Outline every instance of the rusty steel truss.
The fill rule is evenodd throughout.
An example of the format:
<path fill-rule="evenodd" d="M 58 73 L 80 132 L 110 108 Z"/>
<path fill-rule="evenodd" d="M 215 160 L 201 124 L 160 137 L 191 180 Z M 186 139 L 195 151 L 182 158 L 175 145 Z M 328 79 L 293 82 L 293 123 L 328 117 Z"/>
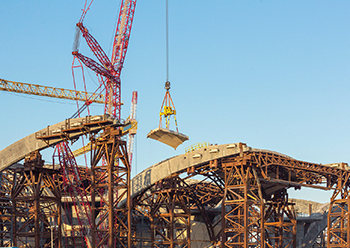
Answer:
<path fill-rule="evenodd" d="M 16 166 L 13 170 L 13 182 L 11 195 L 12 211 L 13 245 L 20 247 L 47 247 L 51 243 L 56 247 L 61 247 L 61 190 L 58 175 L 60 171 L 44 167 L 44 163 L 39 152 L 34 152 L 26 160 L 23 166 Z"/>
<path fill-rule="evenodd" d="M 130 189 L 130 170 L 129 157 L 127 153 L 127 149 L 126 142 L 121 140 L 122 132 L 120 129 L 112 127 L 106 129 L 100 137 L 92 140 L 91 167 L 91 196 L 92 216 L 94 221 L 92 223 L 92 239 L 93 247 L 131 247 L 127 245 L 131 243 L 131 212 Z M 104 158 L 102 165 L 98 163 Z"/>
<path fill-rule="evenodd" d="M 319 243 L 325 244 L 329 247 L 350 247 L 350 229 L 348 225 L 350 218 L 348 207 L 350 203 L 349 192 L 350 172 L 346 164 L 332 165 L 328 166 L 296 160 L 290 157 L 270 151 L 251 149 L 246 149 L 246 145 L 241 143 L 237 145 L 238 153 L 191 165 L 153 183 L 139 191 L 131 192 L 130 167 L 126 150 L 126 142 L 121 139 L 121 129 L 109 126 L 99 137 L 92 137 L 91 170 L 81 170 L 80 176 L 84 182 L 90 182 L 89 190 L 91 209 L 92 240 L 91 247 L 119 247 L 182 248 L 197 247 L 206 242 L 217 247 L 251 248 L 296 247 L 296 215 L 293 203 L 289 202 L 287 189 L 292 188 L 299 189 L 304 186 L 333 191 L 328 214 L 328 227 L 323 233 Z M 60 226 L 61 206 L 62 202 L 60 194 L 62 185 L 58 170 L 45 168 L 39 153 L 34 153 L 22 166 L 16 165 L 2 173 L 0 216 L 0 245 L 26 243 L 28 247 L 50 247 L 49 233 L 55 232 L 55 247 L 60 247 L 61 238 L 60 227 L 50 230 L 50 226 Z M 207 240 L 199 240 L 194 237 L 193 229 L 197 223 L 204 223 Z M 151 174 L 146 174 L 144 180 L 150 182 Z M 139 180 L 136 176 L 133 182 L 136 189 Z"/>

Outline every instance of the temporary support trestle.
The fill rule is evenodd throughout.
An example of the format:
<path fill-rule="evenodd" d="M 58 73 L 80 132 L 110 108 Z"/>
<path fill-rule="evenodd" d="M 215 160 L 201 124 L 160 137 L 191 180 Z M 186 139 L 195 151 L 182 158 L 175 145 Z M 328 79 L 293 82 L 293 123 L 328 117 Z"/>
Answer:
<path fill-rule="evenodd" d="M 227 247 L 244 248 L 253 247 L 264 247 L 264 223 L 262 214 L 264 211 L 264 204 L 261 190 L 261 186 L 254 167 L 246 166 L 246 160 L 245 155 L 241 153 L 239 157 L 222 162 L 222 166 L 224 171 L 225 187 L 224 197 L 222 205 L 222 241 L 221 246 L 222 248 Z"/>
<path fill-rule="evenodd" d="M 350 221 L 350 211 L 349 213 L 350 202 L 349 189 L 350 191 L 349 183 L 349 179 L 350 173 L 346 172 L 343 172 L 343 175 L 338 177 L 338 182 L 335 190 L 331 198 L 330 203 L 328 215 L 327 238 L 328 236 L 327 247 L 338 247 L 336 248 L 345 247 L 350 247 L 350 229 L 349 225 Z"/>
<path fill-rule="evenodd" d="M 126 142 L 121 140 L 121 131 L 117 128 L 110 127 L 106 129 L 100 137 L 92 140 L 91 177 L 91 192 L 92 214 L 92 246 L 97 248 L 104 247 L 112 248 L 117 247 L 131 247 L 131 215 L 130 192 L 130 168 L 127 151 Z M 97 164 L 104 158 L 102 165 Z"/>
<path fill-rule="evenodd" d="M 152 192 L 153 196 L 152 197 L 153 201 L 152 203 L 150 216 L 151 222 L 151 248 L 191 248 L 190 241 L 191 220 L 190 203 L 189 194 L 186 193 L 183 181 L 179 177 L 175 176 L 174 177 L 170 177 L 163 180 L 156 185 L 156 189 Z"/>
<path fill-rule="evenodd" d="M 13 173 L 9 170 L 4 171 L 0 172 L 0 247 L 6 247 L 13 246 L 12 240 L 13 242 L 12 232 L 13 234 L 12 225 L 11 219 L 12 221 L 12 210 L 13 208 L 11 198 L 11 189 L 13 177 Z"/>
<path fill-rule="evenodd" d="M 271 200 L 266 203 L 266 210 L 264 215 L 265 223 L 265 238 L 266 240 L 265 247 L 272 248 L 278 247 L 289 248 L 296 248 L 296 223 L 296 216 L 293 203 L 289 203 L 286 190 L 284 189 L 274 194 Z"/>
<path fill-rule="evenodd" d="M 221 163 L 222 169 L 224 173 L 225 189 L 222 205 L 222 238 L 221 247 L 247 248 L 254 247 L 266 248 L 273 247 L 296 247 L 296 217 L 293 204 L 288 203 L 288 199 L 286 189 L 283 189 L 272 196 L 267 197 L 263 190 L 259 176 L 261 173 L 261 164 L 257 164 L 253 162 L 251 153 L 243 153 L 243 144 L 240 143 L 240 153 L 236 157 L 223 159 Z"/>
<path fill-rule="evenodd" d="M 40 153 L 37 151 L 31 154 L 25 161 L 24 166 L 16 166 L 14 170 L 12 193 L 11 198 L 13 206 L 13 213 L 12 217 L 13 229 L 13 242 L 14 246 L 23 247 L 34 247 L 36 248 L 47 247 L 52 244 L 56 247 L 61 247 L 61 191 L 58 176 L 59 171 L 53 169 L 45 168 Z"/>

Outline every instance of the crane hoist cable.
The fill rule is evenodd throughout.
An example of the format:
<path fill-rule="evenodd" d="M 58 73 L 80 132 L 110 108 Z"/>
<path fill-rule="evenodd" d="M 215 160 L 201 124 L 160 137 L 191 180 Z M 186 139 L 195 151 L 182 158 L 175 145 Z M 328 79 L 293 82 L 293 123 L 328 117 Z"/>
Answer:
<path fill-rule="evenodd" d="M 176 109 L 170 94 L 169 67 L 169 25 L 168 4 L 168 0 L 166 0 L 166 77 L 165 88 L 166 92 L 160 109 L 159 116 L 159 125 L 157 129 L 152 130 L 148 133 L 147 138 L 151 138 L 157 140 L 174 148 L 175 149 L 181 144 L 185 141 L 188 140 L 188 136 L 183 134 L 179 133 L 178 128 L 176 116 Z M 173 116 L 175 124 L 176 131 L 170 130 L 170 121 L 172 116 Z M 162 128 L 163 117 L 165 122 L 165 128 Z"/>
<path fill-rule="evenodd" d="M 169 71 L 169 21 L 168 4 L 168 0 L 166 0 L 166 23 L 165 21 L 166 27 L 166 78 L 165 87 L 166 93 L 162 103 L 159 115 L 160 117 L 159 125 L 160 129 L 162 126 L 162 118 L 164 117 L 165 122 L 165 126 L 169 131 L 170 125 L 170 119 L 172 115 L 174 117 L 176 130 L 178 133 L 178 129 L 176 117 L 176 111 L 175 106 L 171 97 L 169 90 L 170 90 Z"/>

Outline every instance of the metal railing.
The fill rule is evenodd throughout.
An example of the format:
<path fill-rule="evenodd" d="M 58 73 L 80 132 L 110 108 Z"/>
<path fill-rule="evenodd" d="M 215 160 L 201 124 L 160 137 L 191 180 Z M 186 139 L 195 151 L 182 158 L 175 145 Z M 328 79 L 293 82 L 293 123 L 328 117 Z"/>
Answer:
<path fill-rule="evenodd" d="M 194 144 L 186 148 L 185 151 L 187 153 L 189 153 L 199 149 L 202 148 L 210 146 L 210 143 L 208 142 L 200 142 L 195 144 Z"/>

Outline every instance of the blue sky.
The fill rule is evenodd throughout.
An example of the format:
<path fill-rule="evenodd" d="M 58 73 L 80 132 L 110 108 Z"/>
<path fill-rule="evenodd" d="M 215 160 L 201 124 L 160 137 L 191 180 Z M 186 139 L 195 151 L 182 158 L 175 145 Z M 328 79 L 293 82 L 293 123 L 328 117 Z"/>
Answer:
<path fill-rule="evenodd" d="M 175 150 L 155 141 L 146 139 L 147 133 L 158 126 L 159 111 L 165 92 L 165 0 L 141 1 L 137 3 L 130 42 L 122 74 L 122 98 L 124 102 L 122 117 L 126 118 L 129 114 L 132 91 L 137 90 L 139 95 L 137 118 L 139 122 L 133 167 L 134 174 L 163 159 L 183 153 L 186 147 L 198 142 L 222 143 L 243 142 L 250 146 L 281 152 L 300 160 L 319 163 L 350 162 L 349 108 L 350 28 L 350 1 L 311 0 L 261 1 L 247 0 L 199 1 L 169 0 L 170 77 L 171 92 L 177 111 L 179 130 L 191 139 Z M 0 28 L 0 78 L 15 81 L 72 89 L 71 56 L 75 25 L 79 19 L 84 0 L 49 1 L 1 0 L 0 5 L 1 23 Z M 0 113 L 2 117 L 0 149 L 33 132 L 70 117 L 76 110 L 76 104 L 66 101 L 0 92 Z M 120 1 L 95 0 L 83 23 L 109 55 Z M 329 199 L 329 192 L 307 190 L 297 191 L 291 190 L 291 196 L 325 202 Z M 94 74 L 86 72 L 89 91 L 93 91 L 96 87 Z M 85 55 L 92 57 L 85 42 L 81 41 L 80 50 Z M 101 106 L 95 106 L 92 113 L 98 114 L 104 112 Z M 51 158 L 49 150 L 45 157 L 48 162 Z"/>

